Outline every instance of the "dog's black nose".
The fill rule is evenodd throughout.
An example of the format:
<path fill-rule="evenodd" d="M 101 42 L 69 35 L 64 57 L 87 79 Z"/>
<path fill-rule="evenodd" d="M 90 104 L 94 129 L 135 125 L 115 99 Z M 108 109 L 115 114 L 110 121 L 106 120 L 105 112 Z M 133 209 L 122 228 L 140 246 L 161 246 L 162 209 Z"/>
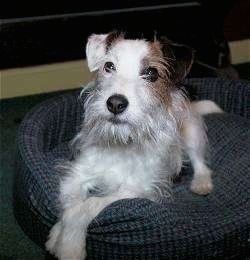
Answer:
<path fill-rule="evenodd" d="M 114 114 L 118 114 L 121 113 L 127 108 L 128 104 L 128 100 L 122 95 L 117 94 L 109 97 L 106 103 L 107 105 L 108 110 Z"/>

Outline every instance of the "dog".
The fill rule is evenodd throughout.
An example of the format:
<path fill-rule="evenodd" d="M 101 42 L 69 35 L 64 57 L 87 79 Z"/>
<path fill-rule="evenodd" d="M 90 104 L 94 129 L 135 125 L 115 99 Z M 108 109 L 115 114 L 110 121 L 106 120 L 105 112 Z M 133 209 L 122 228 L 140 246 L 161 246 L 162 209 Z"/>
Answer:
<path fill-rule="evenodd" d="M 209 194 L 213 188 L 211 169 L 207 166 L 204 157 L 207 142 L 206 131 L 202 118 L 203 114 L 214 112 L 223 112 L 212 100 L 191 102 L 180 86 L 183 80 L 189 72 L 194 59 L 194 52 L 187 46 L 174 43 L 166 39 L 149 41 L 142 39 L 127 39 L 122 33 L 112 32 L 107 34 L 93 34 L 87 39 L 86 54 L 88 66 L 91 72 L 97 72 L 95 80 L 89 83 L 83 91 L 87 96 L 84 106 L 85 111 L 82 129 L 73 140 L 74 148 L 80 152 L 74 160 L 64 165 L 65 174 L 60 185 L 60 198 L 62 213 L 58 221 L 51 230 L 46 245 L 47 250 L 60 259 L 84 259 L 86 255 L 86 238 L 88 225 L 105 207 L 117 200 L 128 198 L 145 198 L 156 201 L 163 196 L 168 196 L 172 178 L 180 172 L 183 162 L 183 157 L 185 153 L 189 156 L 194 172 L 190 188 L 194 192 L 201 195 Z"/>

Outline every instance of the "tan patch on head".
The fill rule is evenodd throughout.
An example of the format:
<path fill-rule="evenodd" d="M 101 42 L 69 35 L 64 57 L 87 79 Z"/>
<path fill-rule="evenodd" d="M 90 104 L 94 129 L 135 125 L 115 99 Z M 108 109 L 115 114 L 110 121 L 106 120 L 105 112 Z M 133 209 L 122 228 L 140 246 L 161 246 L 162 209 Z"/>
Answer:
<path fill-rule="evenodd" d="M 152 94 L 154 94 L 160 102 L 167 106 L 170 106 L 172 101 L 171 99 L 170 92 L 172 85 L 171 86 L 171 81 L 169 79 L 170 63 L 164 58 L 163 53 L 161 49 L 162 47 L 160 42 L 159 41 L 156 41 L 149 43 L 149 54 L 148 56 L 144 58 L 142 65 L 144 68 L 147 67 L 152 67 L 157 69 L 159 76 L 159 77 L 155 82 L 149 83 L 149 87 L 150 86 L 152 90 Z"/>
<path fill-rule="evenodd" d="M 151 43 L 150 44 L 150 48 L 149 65 L 158 69 L 159 74 L 164 80 L 169 81 L 170 70 L 171 64 L 171 60 L 168 61 L 164 55 L 162 51 L 162 45 L 159 41 L 155 41 Z"/>
<path fill-rule="evenodd" d="M 116 31 L 112 31 L 114 32 L 109 33 L 107 37 L 105 43 L 106 41 L 106 51 L 107 53 L 116 42 L 121 40 L 124 39 L 124 34 L 122 32 Z"/>

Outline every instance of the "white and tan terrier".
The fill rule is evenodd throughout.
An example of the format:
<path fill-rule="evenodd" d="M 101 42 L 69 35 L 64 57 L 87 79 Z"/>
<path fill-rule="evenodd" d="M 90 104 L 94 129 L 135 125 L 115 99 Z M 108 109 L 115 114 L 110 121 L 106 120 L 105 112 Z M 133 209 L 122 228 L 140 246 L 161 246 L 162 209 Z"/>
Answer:
<path fill-rule="evenodd" d="M 81 130 L 74 139 L 75 146 L 80 152 L 75 160 L 64 164 L 65 174 L 60 184 L 60 199 L 62 212 L 58 221 L 51 230 L 46 246 L 49 251 L 60 259 L 84 259 L 86 255 L 86 242 L 87 228 L 90 223 L 106 206 L 115 201 L 126 198 L 144 198 L 155 200 L 169 194 L 169 186 L 174 175 L 179 173 L 182 166 L 184 152 L 188 154 L 194 170 L 194 175 L 191 185 L 191 191 L 203 195 L 210 193 L 213 188 L 211 177 L 211 170 L 205 165 L 204 154 L 207 141 L 201 114 L 213 112 L 221 112 L 220 108 L 210 101 L 190 103 L 185 94 L 178 85 L 185 78 L 191 67 L 193 60 L 193 53 L 190 48 L 167 41 L 153 41 L 125 39 L 123 34 L 113 32 L 108 34 L 91 35 L 88 40 L 86 50 L 87 60 L 90 71 L 97 71 L 96 78 L 85 90 L 87 97 L 85 104 L 85 116 Z"/>

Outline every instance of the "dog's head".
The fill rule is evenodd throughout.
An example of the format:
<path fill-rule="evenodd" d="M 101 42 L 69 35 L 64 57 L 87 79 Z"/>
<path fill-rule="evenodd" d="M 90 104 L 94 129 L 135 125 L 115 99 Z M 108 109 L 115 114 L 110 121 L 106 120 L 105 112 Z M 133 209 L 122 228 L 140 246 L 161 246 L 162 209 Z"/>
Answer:
<path fill-rule="evenodd" d="M 193 60 L 193 52 L 189 47 L 173 43 L 165 39 L 160 41 L 156 40 L 151 42 L 143 39 L 125 39 L 124 34 L 113 32 L 108 34 L 94 34 L 89 37 L 86 48 L 86 52 L 87 60 L 90 71 L 97 71 L 97 76 L 94 89 L 91 91 L 85 107 L 85 126 L 91 134 L 106 141 L 126 144 L 133 142 L 139 142 L 148 138 L 155 138 L 163 128 L 167 131 L 172 122 L 172 128 L 176 128 L 173 124 L 180 119 L 181 112 L 184 108 L 184 99 L 182 94 L 178 92 L 174 86 L 185 78 L 191 67 Z"/>

